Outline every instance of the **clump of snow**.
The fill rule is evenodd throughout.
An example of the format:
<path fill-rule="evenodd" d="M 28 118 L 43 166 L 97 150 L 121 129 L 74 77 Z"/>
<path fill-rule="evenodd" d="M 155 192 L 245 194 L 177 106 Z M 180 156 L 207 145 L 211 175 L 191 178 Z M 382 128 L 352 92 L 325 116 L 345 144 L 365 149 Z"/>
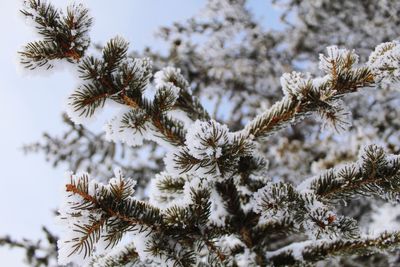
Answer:
<path fill-rule="evenodd" d="M 135 109 L 127 112 L 121 112 L 107 123 L 105 126 L 106 139 L 110 141 L 126 143 L 130 146 L 139 146 L 143 144 L 144 137 L 146 132 L 148 128 L 148 124 L 144 118 L 146 115 L 143 111 L 139 109 Z"/>
<path fill-rule="evenodd" d="M 327 83 L 331 78 L 331 76 L 329 75 L 325 75 L 325 76 L 313 78 L 311 81 L 314 88 L 318 88 L 323 85 Z"/>
<path fill-rule="evenodd" d="M 288 252 L 295 260 L 299 261 L 303 261 L 303 253 L 308 246 L 315 244 L 321 243 L 323 241 L 321 240 L 316 241 L 314 240 L 306 240 L 308 241 L 298 242 L 294 243 L 286 246 L 274 251 L 266 253 L 266 258 L 269 259 L 284 252 Z"/>
<path fill-rule="evenodd" d="M 179 96 L 180 90 L 180 88 L 171 83 L 167 83 L 162 86 L 158 88 L 155 98 L 158 99 L 163 99 L 165 98 L 170 106 L 172 107 L 175 103 Z"/>
<path fill-rule="evenodd" d="M 170 117 L 180 121 L 181 122 L 182 122 L 185 128 L 188 129 L 192 126 L 193 122 L 193 121 L 187 114 L 187 113 L 179 109 L 172 109 L 167 112 L 168 116 L 170 116 Z"/>
<path fill-rule="evenodd" d="M 286 96 L 291 96 L 296 98 L 300 100 L 302 97 L 302 91 L 307 85 L 310 81 L 309 75 L 294 71 L 290 73 L 285 73 L 281 76 L 280 80 L 282 88 L 283 91 Z"/>
<path fill-rule="evenodd" d="M 368 231 L 376 234 L 380 234 L 384 232 L 399 231 L 400 227 L 398 221 L 399 216 L 400 218 L 400 209 L 398 205 L 399 204 L 385 203 L 382 205 L 374 205 L 372 208 L 372 214 L 371 219 L 372 221 L 369 227 Z"/>
<path fill-rule="evenodd" d="M 306 179 L 302 182 L 296 187 L 297 191 L 301 192 L 302 193 L 308 193 L 312 192 L 312 191 L 311 187 L 314 181 L 320 177 L 318 176 L 314 176 L 307 179 Z"/>
<path fill-rule="evenodd" d="M 253 251 L 247 248 L 245 248 L 243 252 L 235 255 L 235 260 L 238 267 L 257 266 L 257 254 Z"/>
<path fill-rule="evenodd" d="M 176 86 L 171 83 L 168 83 L 168 85 L 166 85 L 164 90 L 166 90 L 171 93 L 171 95 L 175 100 L 176 101 L 178 99 L 179 95 L 181 89 L 180 88 Z"/>
<path fill-rule="evenodd" d="M 151 179 L 150 184 L 148 188 L 149 203 L 162 209 L 166 209 L 171 207 L 175 205 L 182 205 L 184 196 L 183 195 L 184 189 L 180 190 L 173 191 L 167 190 L 161 190 L 160 187 L 162 187 L 162 183 L 165 179 L 178 180 L 182 177 L 183 179 L 188 181 L 190 180 L 188 176 L 184 174 L 182 176 L 172 175 L 166 172 L 162 172 L 155 175 L 155 178 Z"/>
<path fill-rule="evenodd" d="M 176 159 L 179 154 L 183 151 L 183 148 L 181 147 L 173 149 L 172 149 L 168 151 L 163 159 L 165 167 L 167 172 L 173 175 L 179 176 L 180 175 L 182 171 Z"/>
<path fill-rule="evenodd" d="M 380 44 L 375 48 L 374 52 L 371 53 L 367 64 L 371 69 L 374 75 L 376 81 L 383 85 L 387 86 L 392 83 L 398 83 L 400 80 L 400 46 L 398 41 L 393 41 Z"/>
<path fill-rule="evenodd" d="M 110 120 L 105 124 L 104 128 L 106 135 L 106 139 L 110 141 L 117 142 L 121 142 L 134 147 L 143 145 L 144 140 L 154 141 L 162 147 L 169 151 L 175 148 L 172 144 L 163 138 L 163 136 L 156 127 L 152 124 L 148 114 L 144 110 L 140 108 L 128 109 L 125 106 L 115 117 Z M 176 123 L 180 123 L 179 121 Z"/>
<path fill-rule="evenodd" d="M 267 185 L 259 189 L 254 195 L 252 199 L 253 207 L 254 212 L 261 214 L 262 221 L 266 223 L 275 221 L 279 221 L 287 215 L 290 211 L 284 207 L 282 209 L 282 203 L 287 197 L 289 191 L 289 187 L 285 184 L 269 183 Z"/>
<path fill-rule="evenodd" d="M 180 89 L 186 90 L 190 87 L 188 83 L 184 78 L 181 73 L 181 70 L 178 68 L 176 68 L 169 66 L 155 73 L 154 78 L 155 85 L 158 90 L 167 84 L 171 83 L 176 86 L 180 86 Z"/>
<path fill-rule="evenodd" d="M 329 237 L 332 231 L 338 233 L 337 224 L 333 223 L 337 220 L 337 215 L 331 211 L 328 211 L 321 202 L 315 200 L 310 203 L 306 208 L 308 214 L 307 219 L 303 221 L 302 226 L 304 229 L 306 234 L 309 238 L 314 240 L 323 237 Z"/>
<path fill-rule="evenodd" d="M 194 175 L 186 175 L 174 176 L 166 172 L 162 172 L 156 176 L 150 187 L 149 194 L 150 200 L 148 201 L 152 204 L 165 209 L 175 206 L 185 207 L 193 203 L 192 196 L 193 189 L 194 190 L 210 189 L 210 196 L 209 200 L 211 205 L 209 220 L 212 225 L 224 226 L 226 220 L 229 215 L 225 207 L 224 201 L 214 187 L 213 183 L 207 179 Z M 179 179 L 183 179 L 185 181 L 182 192 L 181 190 L 174 192 L 164 192 L 158 187 L 164 178 Z"/>
<path fill-rule="evenodd" d="M 162 209 L 167 209 L 173 206 L 185 207 L 193 203 L 192 196 L 192 190 L 200 190 L 212 187 L 211 183 L 207 179 L 194 175 L 180 174 L 182 175 L 173 175 L 167 172 L 162 172 L 156 175 L 154 180 L 153 178 L 148 189 L 149 203 L 158 207 Z M 174 181 L 184 182 L 182 189 L 176 191 L 164 190 L 161 189 L 163 185 L 162 183 L 166 178 L 170 179 Z M 221 207 L 215 207 L 216 210 Z M 219 202 L 214 205 L 218 206 Z"/>
<path fill-rule="evenodd" d="M 229 215 L 228 211 L 226 210 L 224 202 L 222 198 L 218 192 L 214 189 L 212 191 L 211 189 L 210 200 L 211 204 L 210 213 L 209 219 L 212 224 L 217 226 L 221 226 L 221 227 L 225 226 L 225 222 L 227 219 Z"/>
<path fill-rule="evenodd" d="M 134 192 L 135 192 L 134 187 L 136 186 L 137 182 L 137 181 L 130 178 L 125 178 L 123 174 L 122 169 L 118 167 L 117 167 L 115 168 L 114 169 L 114 177 L 111 178 L 108 183 L 107 187 L 110 189 L 113 187 L 117 188 L 124 184 L 124 187 L 128 189 L 126 190 L 129 190 L 129 196 L 133 196 Z"/>
<path fill-rule="evenodd" d="M 350 68 L 358 63 L 359 58 L 357 54 L 355 54 L 354 50 L 351 51 L 347 49 L 341 49 L 336 46 L 330 46 L 328 47 L 327 48 L 327 55 L 321 54 L 319 56 L 320 61 L 319 64 L 319 68 L 328 74 L 331 74 L 334 68 L 336 68 L 336 72 L 338 67 L 349 68 Z"/>
<path fill-rule="evenodd" d="M 189 127 L 186 137 L 185 145 L 171 150 L 164 159 L 167 171 L 172 174 L 179 174 L 185 172 L 189 174 L 194 174 L 201 177 L 219 177 L 221 174 L 220 165 L 221 158 L 226 155 L 230 145 L 237 141 L 238 136 L 234 133 L 230 133 L 226 125 L 222 125 L 213 120 L 207 121 L 202 121 L 198 120 Z M 185 164 L 186 159 L 191 157 L 197 160 Z M 233 158 L 230 160 L 238 160 Z"/>
<path fill-rule="evenodd" d="M 188 131 L 186 137 L 186 145 L 190 154 L 194 157 L 201 160 L 205 158 L 213 157 L 218 159 L 222 154 L 222 147 L 231 141 L 231 135 L 229 134 L 229 130 L 226 125 L 222 125 L 217 122 L 213 120 L 206 122 L 197 120 Z"/>
<path fill-rule="evenodd" d="M 216 244 L 224 253 L 225 251 L 227 252 L 231 249 L 235 248 L 237 246 L 245 246 L 245 244 L 235 235 L 231 234 L 229 235 L 224 235 L 218 238 L 217 242 L 216 240 Z"/>

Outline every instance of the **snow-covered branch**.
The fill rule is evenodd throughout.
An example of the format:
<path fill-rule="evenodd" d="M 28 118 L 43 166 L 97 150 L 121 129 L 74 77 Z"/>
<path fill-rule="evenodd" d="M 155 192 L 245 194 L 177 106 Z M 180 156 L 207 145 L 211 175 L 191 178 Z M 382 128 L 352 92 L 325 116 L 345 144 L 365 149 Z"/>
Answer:
<path fill-rule="evenodd" d="M 234 118 L 234 130 L 209 114 L 192 91 L 201 87 L 199 80 L 192 84 L 184 78 L 194 74 L 172 67 L 159 68 L 153 76 L 153 61 L 146 57 L 134 57 L 128 54 L 129 44 L 121 37 L 112 38 L 104 47 L 100 56 L 87 55 L 87 34 L 91 21 L 86 9 L 79 5 L 69 9 L 65 18 L 50 4 L 31 0 L 23 14 L 34 21 L 43 41 L 28 44 L 21 53 L 21 62 L 29 69 L 45 67 L 50 69 L 53 60 L 67 60 L 79 70 L 80 84 L 68 99 L 68 114 L 74 122 L 83 124 L 111 103 L 117 104 L 120 112 L 106 124 L 106 137 L 115 142 L 123 142 L 130 146 L 142 146 L 145 141 L 154 141 L 167 150 L 164 160 L 166 170 L 145 180 L 151 181 L 140 201 L 135 195 L 135 180 L 124 178 L 120 170 L 104 185 L 84 173 L 69 176 L 58 218 L 66 231 L 59 241 L 59 263 L 98 266 L 110 266 L 123 264 L 157 266 L 254 266 L 307 264 L 339 255 L 363 255 L 376 251 L 386 251 L 398 246 L 399 232 L 365 238 L 357 217 L 343 211 L 338 203 L 351 200 L 355 196 L 378 196 L 386 200 L 399 200 L 400 178 L 399 156 L 388 156 L 383 148 L 373 145 L 367 147 L 358 162 L 338 167 L 332 162 L 334 168 L 305 180 L 297 186 L 276 175 L 269 177 L 268 162 L 271 151 L 284 154 L 293 144 L 281 145 L 281 152 L 272 143 L 280 136 L 272 136 L 279 130 L 293 126 L 311 114 L 317 114 L 323 123 L 339 132 L 349 127 L 350 104 L 344 102 L 345 96 L 374 87 L 381 89 L 399 82 L 400 44 L 396 41 L 378 45 L 365 64 L 359 63 L 359 58 L 354 51 L 331 46 L 320 56 L 319 68 L 323 73 L 321 77 L 295 72 L 283 73 L 280 82 L 284 97 L 261 111 L 243 127 L 236 123 L 245 117 Z M 236 24 L 240 30 L 252 28 L 251 42 L 256 42 L 261 30 L 255 26 L 245 8 L 245 1 L 238 1 L 233 7 L 228 0 L 210 0 L 209 11 L 219 26 L 214 28 L 206 24 L 191 31 L 216 31 Z M 307 129 L 293 129 L 294 140 L 307 142 L 307 135 L 316 130 L 313 124 Z M 250 83 L 221 75 L 226 84 L 241 87 Z M 246 96 L 243 101 L 235 101 L 235 107 L 241 107 L 249 100 Z M 318 151 L 317 143 L 313 143 L 306 149 Z M 192 60 L 206 60 L 210 58 L 205 54 Z M 267 92 L 267 82 L 257 84 L 256 93 L 262 84 Z M 324 146 L 316 158 L 328 153 Z M 277 61 L 276 72 L 281 72 L 281 62 Z M 261 74 L 254 70 L 254 81 Z M 297 151 L 304 152 L 303 146 L 297 145 Z M 214 36 L 216 40 L 224 40 L 224 36 Z M 300 176 L 294 168 L 290 174 Z M 210 73 L 218 73 L 218 65 Z"/>

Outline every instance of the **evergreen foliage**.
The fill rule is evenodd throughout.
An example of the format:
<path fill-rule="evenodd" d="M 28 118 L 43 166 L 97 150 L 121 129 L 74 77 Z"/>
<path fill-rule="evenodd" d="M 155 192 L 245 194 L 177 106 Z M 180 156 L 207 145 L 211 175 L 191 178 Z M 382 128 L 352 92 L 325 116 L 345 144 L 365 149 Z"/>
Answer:
<path fill-rule="evenodd" d="M 51 4 L 43 1 L 28 0 L 24 2 L 25 8 L 21 10 L 22 14 L 28 19 L 32 21 L 38 33 L 42 36 L 42 40 L 31 42 L 25 46 L 24 50 L 20 52 L 21 56 L 21 62 L 25 67 L 33 70 L 37 67 L 49 69 L 53 67 L 53 60 L 65 59 L 69 62 L 76 62 L 83 56 L 90 44 L 88 34 L 89 29 L 92 23 L 92 19 L 88 14 L 88 10 L 81 5 L 72 5 L 67 8 L 66 15 L 56 8 Z"/>
<path fill-rule="evenodd" d="M 342 135 L 346 146 L 346 134 L 352 134 L 375 117 L 356 110 L 370 100 L 361 99 L 360 94 L 377 95 L 375 103 L 390 94 L 391 101 L 400 77 L 400 42 L 376 39 L 376 49 L 360 57 L 353 51 L 330 45 L 319 58 L 319 73 L 307 74 L 300 70 L 284 72 L 302 56 L 315 53 L 317 49 L 309 43 L 291 42 L 291 47 L 282 49 L 287 37 L 272 31 L 264 31 L 254 22 L 245 1 L 209 0 L 205 18 L 218 18 L 212 22 L 191 20 L 188 25 L 178 25 L 162 29 L 163 38 L 170 40 L 175 33 L 169 59 L 149 51 L 143 56 L 128 53 L 129 45 L 122 37 L 114 37 L 103 47 L 100 56 L 95 56 L 86 51 L 90 42 L 87 36 L 92 19 L 85 8 L 75 5 L 69 8 L 65 17 L 51 5 L 37 0 L 30 0 L 22 12 L 27 18 L 32 18 L 43 41 L 29 43 L 21 53 L 21 62 L 28 69 L 51 68 L 55 62 L 64 60 L 78 71 L 81 83 L 68 98 L 68 121 L 72 129 L 67 135 L 78 133 L 78 137 L 67 142 L 78 146 L 87 138 L 87 148 L 93 147 L 93 153 L 76 160 L 73 152 L 61 153 L 57 146 L 62 141 L 55 141 L 56 148 L 36 144 L 26 149 L 47 149 L 56 155 L 54 163 L 67 160 L 78 168 L 82 162 L 96 154 L 104 155 L 103 160 L 87 164 L 98 175 L 106 158 L 110 160 L 105 164 L 121 167 L 114 154 L 117 143 L 124 143 L 126 147 L 150 147 L 153 154 L 155 147 L 162 147 L 162 153 L 154 158 L 157 163 L 149 172 L 132 167 L 133 179 L 124 177 L 122 170 L 116 168 L 113 179 L 99 181 L 85 172 L 69 173 L 63 201 L 57 216 L 66 230 L 58 241 L 58 263 L 85 266 L 305 266 L 317 263 L 328 266 L 335 260 L 340 264 L 351 266 L 354 259 L 382 266 L 390 262 L 395 265 L 400 240 L 398 230 L 367 234 L 363 218 L 366 212 L 356 209 L 357 198 L 369 205 L 380 200 L 398 204 L 400 188 L 400 160 L 398 147 L 390 146 L 392 139 L 385 133 L 398 109 L 394 103 L 387 104 L 388 116 L 377 131 L 379 141 L 386 137 L 385 147 L 368 144 L 357 158 L 351 153 L 343 162 L 339 159 L 330 163 L 329 149 L 336 144 L 324 144 L 320 136 L 311 134 L 318 130 L 318 120 L 332 129 L 324 140 L 334 140 Z M 206 34 L 224 43 L 235 30 L 244 35 L 242 44 L 223 45 L 216 59 L 199 53 L 190 41 L 178 39 L 184 35 Z M 119 112 L 106 126 L 106 141 L 84 128 L 86 120 L 95 117 L 100 110 L 107 110 L 110 103 L 117 105 Z M 217 85 L 221 87 L 214 96 L 217 104 L 228 97 L 234 106 L 230 119 L 219 118 L 222 105 L 216 105 L 210 113 L 202 105 L 198 97 Z M 319 8 L 311 1 L 287 1 L 285 17 L 296 7 L 301 17 L 305 8 Z M 309 170 L 302 174 L 289 163 L 293 153 L 301 158 L 296 164 L 310 166 L 309 162 L 320 160 L 315 172 Z M 292 33 L 300 33 L 314 27 L 306 16 L 300 28 L 291 28 Z M 351 113 L 355 116 L 366 116 L 364 124 L 348 121 Z M 173 60 L 182 68 L 159 66 Z M 361 136 L 357 148 L 368 138 Z M 165 171 L 160 166 L 160 158 L 164 159 Z M 358 5 L 343 3 L 354 10 Z M 389 127 L 391 131 L 396 131 L 397 123 Z M 134 191 L 135 186 L 140 190 L 146 189 L 146 193 Z M 208 48 L 212 44 L 205 42 L 202 48 Z M 143 177 L 137 180 L 136 169 Z M 327 1 L 325 5 L 341 5 Z M 280 80 L 275 79 L 278 73 L 282 74 Z"/>

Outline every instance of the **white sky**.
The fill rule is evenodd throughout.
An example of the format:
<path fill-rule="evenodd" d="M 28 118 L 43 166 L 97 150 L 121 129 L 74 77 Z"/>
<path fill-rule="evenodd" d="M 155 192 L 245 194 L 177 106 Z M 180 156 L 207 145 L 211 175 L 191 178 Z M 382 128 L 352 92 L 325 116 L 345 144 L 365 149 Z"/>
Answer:
<path fill-rule="evenodd" d="M 0 25 L 2 25 L 2 36 L 0 46 L 0 170 L 0 236 L 8 234 L 16 238 L 26 237 L 35 239 L 43 236 L 40 230 L 43 224 L 55 230 L 53 213 L 50 211 L 56 209 L 59 202 L 65 168 L 53 169 L 44 159 L 43 155 L 33 155 L 25 156 L 20 148 L 24 144 L 39 140 L 44 131 L 54 134 L 61 133 L 63 127 L 60 116 L 66 97 L 74 85 L 68 72 L 54 73 L 48 77 L 22 76 L 16 72 L 16 53 L 22 45 L 36 38 L 32 31 L 19 16 L 20 1 L 12 0 L 0 0 Z M 93 41 L 103 43 L 118 34 L 127 39 L 135 48 L 140 49 L 147 45 L 154 47 L 162 47 L 153 36 L 154 31 L 161 25 L 168 25 L 173 21 L 182 20 L 191 16 L 204 4 L 205 0 L 116 0 L 112 1 L 86 0 L 85 5 L 91 9 L 91 15 L 96 19 L 91 34 Z M 0 247 L 0 266 L 22 267 L 27 265 L 22 262 L 22 253 L 18 250 L 10 250 Z M 269 22 L 276 22 L 278 15 L 267 7 L 266 1 L 252 1 L 252 6 L 255 12 L 260 15 L 269 9 Z M 50 1 L 59 7 L 63 7 L 72 1 L 62 0 Z"/>

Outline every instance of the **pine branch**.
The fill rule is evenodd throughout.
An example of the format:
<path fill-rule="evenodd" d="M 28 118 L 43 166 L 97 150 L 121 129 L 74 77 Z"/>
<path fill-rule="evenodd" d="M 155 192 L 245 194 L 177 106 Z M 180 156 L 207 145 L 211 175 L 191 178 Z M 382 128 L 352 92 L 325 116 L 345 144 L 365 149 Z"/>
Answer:
<path fill-rule="evenodd" d="M 133 59 L 127 56 L 128 44 L 121 38 L 114 38 L 104 48 L 101 58 L 85 57 L 74 50 L 75 42 L 60 34 L 56 42 L 47 43 L 53 36 L 51 30 L 42 26 L 49 22 L 56 23 L 59 15 L 55 9 L 44 6 L 41 19 L 36 21 L 49 39 L 28 45 L 22 60 L 29 68 L 50 66 L 52 59 L 66 59 L 75 63 L 80 60 L 79 68 L 84 82 L 70 98 L 73 113 L 79 117 L 91 117 L 110 99 L 129 109 L 109 123 L 108 137 L 132 145 L 142 144 L 144 140 L 166 141 L 175 148 L 165 160 L 172 175 L 179 173 L 179 177 L 158 177 L 157 189 L 164 194 L 157 197 L 165 202 L 171 199 L 173 203 L 164 209 L 132 198 L 134 182 L 124 179 L 120 173 L 106 185 L 90 181 L 86 175 L 72 178 L 66 189 L 68 195 L 60 217 L 65 219 L 70 233 L 61 243 L 61 255 L 67 247 L 70 258 L 77 254 L 84 258 L 100 252 L 103 241 L 108 249 L 117 245 L 126 233 L 132 232 L 135 245 L 126 253 L 109 257 L 111 264 L 126 263 L 126 256 L 134 262 L 147 260 L 153 264 L 172 264 L 176 266 L 190 266 L 204 262 L 212 266 L 240 262 L 240 257 L 245 258 L 245 264 L 267 265 L 269 259 L 275 264 L 296 264 L 306 260 L 314 261 L 333 255 L 361 250 L 363 245 L 385 249 L 390 236 L 381 236 L 375 239 L 361 239 L 356 221 L 336 214 L 329 200 L 353 194 L 387 194 L 390 198 L 398 200 L 398 160 L 385 157 L 378 148 L 367 151 L 359 168 L 349 168 L 315 179 L 298 189 L 287 183 L 260 182 L 246 183 L 253 171 L 263 167 L 264 161 L 257 161 L 253 139 L 269 135 L 313 113 L 317 113 L 337 130 L 345 127 L 348 113 L 340 99 L 345 95 L 366 87 L 379 84 L 385 75 L 392 81 L 398 79 L 398 66 L 387 60 L 398 61 L 397 43 L 379 48 L 366 67 L 355 68 L 358 58 L 353 52 L 329 46 L 327 56 L 321 56 L 320 68 L 327 74 L 324 78 L 310 79 L 299 73 L 283 74 L 281 81 L 285 97 L 251 122 L 240 133 L 231 133 L 226 126 L 214 121 L 191 93 L 189 84 L 177 69 L 167 68 L 157 73 L 155 79 L 157 91 L 153 100 L 147 99 L 144 94 L 152 75 L 149 59 Z M 267 238 L 257 238 L 258 230 L 267 234 L 275 230 L 305 234 L 311 239 L 320 239 L 314 243 L 297 244 L 263 255 L 269 244 Z M 217 0 L 214 12 L 232 13 L 226 17 L 229 25 L 243 20 L 252 29 L 257 27 L 244 18 L 232 12 L 221 10 Z M 228 234 L 239 239 L 239 245 L 219 247 L 216 240 Z M 75 27 L 76 12 L 68 11 L 67 17 L 60 21 L 70 28 Z M 235 77 L 228 80 L 240 89 L 247 83 Z M 224 227 L 214 226 L 212 216 L 218 216 Z M 186 118 L 171 115 L 175 110 L 184 110 Z M 223 204 L 225 209 L 211 208 L 211 202 L 215 206 Z M 75 36 L 74 28 L 63 35 Z M 86 22 L 86 13 L 76 20 Z M 397 244 L 397 233 L 391 239 Z M 224 23 L 218 23 L 217 27 L 224 27 Z M 243 2 L 232 4 L 245 6 Z M 253 200 L 249 200 L 258 188 Z M 195 124 L 188 126 L 196 118 Z M 239 121 L 245 118 L 240 114 Z"/>
<path fill-rule="evenodd" d="M 110 74 L 116 70 L 125 58 L 126 58 L 128 49 L 129 43 L 124 40 L 124 39 L 120 37 L 117 37 L 112 39 L 108 42 L 107 43 L 103 49 L 102 57 L 104 64 L 103 62 L 103 66 L 105 69 L 107 74 Z"/>
<path fill-rule="evenodd" d="M 102 87 L 96 87 L 90 84 L 83 85 L 68 98 L 73 101 L 71 105 L 75 112 L 80 112 L 78 116 L 91 117 L 95 113 L 96 109 L 103 107 L 107 98 L 110 96 L 106 88 Z"/>
<path fill-rule="evenodd" d="M 20 12 L 27 18 L 33 20 L 36 29 L 41 36 L 43 36 L 43 40 L 29 43 L 26 45 L 23 51 L 19 52 L 21 56 L 21 63 L 27 68 L 31 70 L 43 67 L 47 69 L 53 68 L 53 60 L 65 59 L 71 63 L 77 62 L 84 56 L 85 52 L 89 46 L 90 42 L 88 35 L 89 30 L 92 24 L 92 19 L 88 14 L 88 10 L 81 5 L 72 5 L 68 7 L 65 16 L 51 4 L 49 4 L 45 1 L 35 0 L 28 0 L 24 2 L 25 8 Z"/>
<path fill-rule="evenodd" d="M 128 192 L 118 190 L 126 190 L 127 187 L 119 185 L 117 188 L 113 186 L 108 190 L 104 188 L 100 188 L 99 197 L 89 194 L 88 189 L 88 176 L 82 176 L 83 180 L 78 184 L 72 183 L 66 185 L 66 191 L 82 197 L 83 203 L 76 205 L 75 209 L 79 210 L 80 208 L 93 209 L 101 209 L 109 218 L 114 217 L 119 221 L 113 223 L 120 223 L 127 227 L 139 225 L 144 225 L 154 230 L 160 222 L 161 218 L 158 210 L 142 202 L 136 201 L 127 197 L 131 194 Z M 125 198 L 120 198 L 118 203 L 115 195 L 121 196 L 125 196 Z M 96 222 L 100 225 L 94 227 L 101 227 L 100 222 Z M 124 183 L 121 179 L 120 184 Z M 121 229 L 125 227 L 117 227 Z"/>
<path fill-rule="evenodd" d="M 318 197 L 306 190 L 303 192 L 297 190 L 289 184 L 281 182 L 282 183 L 269 184 L 259 190 L 254 196 L 254 211 L 261 215 L 261 223 L 266 224 L 275 223 L 294 222 L 291 231 L 302 232 L 309 236 L 309 238 L 320 238 L 327 237 L 331 239 L 339 237 L 344 238 L 358 238 L 360 233 L 357 224 L 353 219 L 346 217 L 337 215 L 334 211 L 333 207 L 326 205 L 319 201 Z"/>
<path fill-rule="evenodd" d="M 178 89 L 166 86 L 158 89 L 154 101 L 150 101 L 143 96 L 143 92 L 148 85 L 151 77 L 151 62 L 147 59 L 133 59 L 127 56 L 128 43 L 121 38 L 117 37 L 109 41 L 103 50 L 102 60 L 91 57 L 84 58 L 79 67 L 81 78 L 87 82 L 80 88 L 70 96 L 70 106 L 73 108 L 71 117 L 89 117 L 93 116 L 96 110 L 102 107 L 107 99 L 112 100 L 127 106 L 133 109 L 124 115 L 122 121 L 118 118 L 115 119 L 115 123 L 116 129 L 110 128 L 110 138 L 118 139 L 119 132 L 129 132 L 138 133 L 138 140 L 142 140 L 144 135 L 151 139 L 152 135 L 156 141 L 158 137 L 167 141 L 173 145 L 178 145 L 183 144 L 185 133 L 182 123 L 168 116 L 166 112 L 173 107 L 178 97 L 176 95 Z M 132 145 L 142 143 L 138 141 L 135 143 L 131 142 Z"/>
<path fill-rule="evenodd" d="M 172 85 L 179 89 L 179 95 L 177 99 L 174 104 L 174 107 L 182 110 L 194 121 L 198 119 L 201 120 L 209 120 L 211 119 L 208 113 L 204 108 L 196 97 L 194 97 L 190 91 L 189 82 L 185 80 L 179 69 L 168 67 L 155 74 L 155 78 L 156 86 L 160 88 L 160 87 L 168 85 Z"/>
<path fill-rule="evenodd" d="M 71 224 L 71 221 L 77 221 L 71 227 L 75 237 L 65 237 L 60 243 L 60 250 L 68 252 L 67 258 L 73 255 L 79 255 L 84 259 L 92 255 L 99 242 L 105 242 L 106 248 L 116 246 L 126 232 L 144 233 L 148 238 L 146 245 L 146 251 L 152 255 L 166 257 L 166 260 L 172 260 L 176 266 L 192 266 L 197 245 L 199 241 L 206 246 L 211 254 L 215 254 L 222 263 L 226 258 L 214 244 L 214 239 L 222 233 L 208 226 L 210 210 L 209 193 L 207 189 L 191 189 L 191 202 L 185 207 L 174 206 L 166 210 L 162 211 L 142 202 L 134 200 L 131 196 L 133 192 L 133 184 L 131 180 L 123 179 L 118 171 L 115 178 L 110 180 L 109 186 L 105 186 L 89 180 L 86 174 L 71 177 L 71 182 L 65 186 L 67 194 L 66 203 L 66 209 L 61 211 L 60 218 Z M 66 258 L 60 262 L 68 262 Z"/>
<path fill-rule="evenodd" d="M 66 185 L 66 192 L 71 194 L 66 198 L 75 197 L 79 197 L 71 202 L 67 202 L 66 210 L 62 210 L 60 217 L 65 220 L 76 220 L 72 227 L 73 234 L 71 239 L 69 238 L 61 242 L 63 249 L 68 251 L 68 256 L 75 254 L 81 254 L 83 258 L 90 256 L 93 252 L 96 243 L 103 239 L 107 246 L 113 247 L 119 242 L 124 233 L 132 231 L 157 230 L 162 220 L 162 216 L 159 210 L 143 202 L 135 200 L 131 197 L 133 190 L 134 183 L 130 179 L 125 179 L 117 171 L 116 178 L 112 179 L 107 187 L 89 180 L 89 177 L 85 174 L 78 176 L 71 176 L 71 182 Z"/>
<path fill-rule="evenodd" d="M 326 120 L 330 120 L 334 127 L 338 129 L 341 118 L 334 115 L 340 114 L 343 109 L 337 107 L 337 100 L 347 94 L 355 92 L 360 88 L 374 85 L 374 76 L 369 68 L 365 67 L 357 68 L 353 68 L 353 64 L 357 63 L 356 56 L 349 51 L 344 50 L 342 51 L 335 47 L 328 48 L 329 55 L 321 58 L 321 68 L 328 74 L 324 78 L 314 79 L 306 79 L 301 75 L 294 73 L 282 76 L 281 83 L 286 96 L 280 101 L 276 103 L 269 109 L 252 120 L 241 132 L 246 136 L 258 138 L 267 136 L 287 126 L 295 123 L 315 112 L 320 113 Z"/>
<path fill-rule="evenodd" d="M 371 145 L 365 148 L 360 160 L 356 163 L 349 164 L 339 169 L 332 169 L 321 175 L 315 178 L 311 178 L 303 182 L 299 187 L 303 190 L 311 189 L 320 197 L 324 200 L 334 202 L 355 197 L 358 195 L 375 196 L 394 201 L 399 201 L 400 183 L 400 162 L 398 156 L 390 156 L 386 154 L 382 148 L 375 145 Z"/>
<path fill-rule="evenodd" d="M 394 232 L 392 233 L 384 233 L 376 237 L 366 238 L 362 238 L 354 240 L 336 240 L 332 241 L 326 240 L 321 240 L 313 243 L 308 241 L 301 243 L 295 243 L 293 244 L 273 252 L 267 252 L 267 259 L 275 266 L 295 266 L 300 264 L 317 262 L 333 256 L 342 255 L 366 255 L 372 253 L 383 252 L 397 248 L 400 243 L 400 232 Z"/>
<path fill-rule="evenodd" d="M 206 122 L 196 121 L 194 125 L 188 132 L 186 136 L 185 146 L 181 146 L 177 151 L 170 152 L 173 159 L 173 172 L 186 173 L 195 173 L 199 175 L 211 175 L 224 177 L 228 177 L 233 174 L 238 172 L 240 167 L 239 164 L 241 158 L 252 157 L 252 152 L 254 148 L 254 144 L 243 136 L 230 133 L 226 126 L 220 124 L 213 120 Z"/>

